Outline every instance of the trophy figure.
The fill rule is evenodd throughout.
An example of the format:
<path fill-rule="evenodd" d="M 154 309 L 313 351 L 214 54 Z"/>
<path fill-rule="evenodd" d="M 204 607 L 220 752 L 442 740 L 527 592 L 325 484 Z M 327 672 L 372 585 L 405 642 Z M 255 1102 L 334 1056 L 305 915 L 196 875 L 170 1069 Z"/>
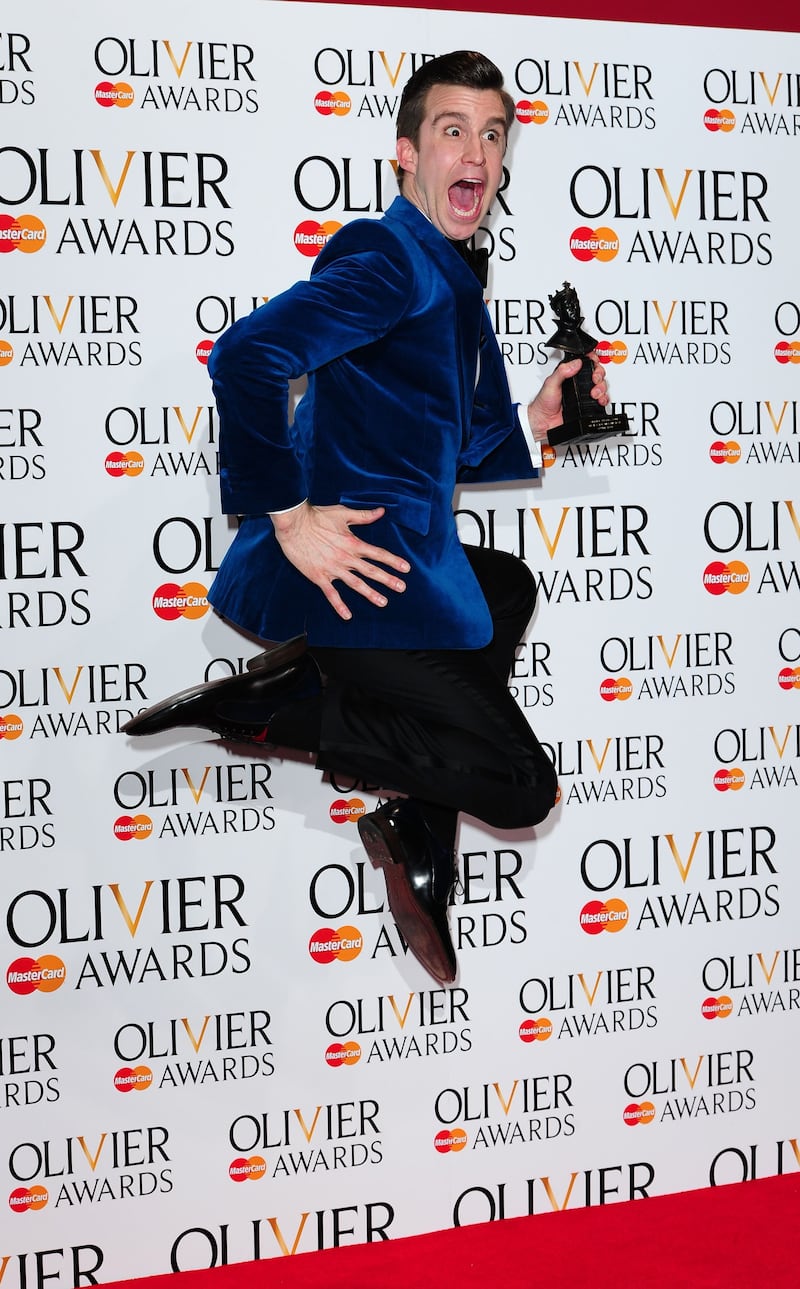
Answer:
<path fill-rule="evenodd" d="M 547 439 L 551 446 L 578 441 L 590 441 L 623 433 L 630 427 L 625 413 L 611 414 L 591 397 L 593 361 L 586 356 L 595 348 L 597 341 L 581 329 L 581 308 L 577 293 L 570 283 L 565 281 L 560 291 L 548 297 L 558 329 L 546 343 L 548 347 L 559 348 L 565 353 L 562 363 L 582 358 L 582 366 L 576 375 L 566 380 L 562 387 L 563 424 L 548 431 Z"/>

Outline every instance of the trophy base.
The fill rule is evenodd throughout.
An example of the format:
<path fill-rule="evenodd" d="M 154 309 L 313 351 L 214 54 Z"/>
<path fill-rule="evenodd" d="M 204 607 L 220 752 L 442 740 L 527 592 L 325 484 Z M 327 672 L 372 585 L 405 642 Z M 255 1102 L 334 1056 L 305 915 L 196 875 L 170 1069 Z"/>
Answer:
<path fill-rule="evenodd" d="M 629 421 L 626 413 L 618 414 L 601 414 L 591 417 L 578 417 L 548 431 L 547 440 L 551 446 L 555 447 L 566 443 L 594 441 L 608 437 L 625 433 L 629 430 Z"/>

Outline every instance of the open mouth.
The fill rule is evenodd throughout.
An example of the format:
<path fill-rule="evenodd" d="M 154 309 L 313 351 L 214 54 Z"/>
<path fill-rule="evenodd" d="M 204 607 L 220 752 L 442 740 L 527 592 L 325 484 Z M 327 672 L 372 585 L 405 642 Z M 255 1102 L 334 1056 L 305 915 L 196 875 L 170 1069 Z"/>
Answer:
<path fill-rule="evenodd" d="M 464 179 L 451 185 L 448 191 L 449 203 L 453 214 L 458 218 L 467 220 L 475 218 L 479 213 L 485 189 L 483 181 L 476 179 Z"/>

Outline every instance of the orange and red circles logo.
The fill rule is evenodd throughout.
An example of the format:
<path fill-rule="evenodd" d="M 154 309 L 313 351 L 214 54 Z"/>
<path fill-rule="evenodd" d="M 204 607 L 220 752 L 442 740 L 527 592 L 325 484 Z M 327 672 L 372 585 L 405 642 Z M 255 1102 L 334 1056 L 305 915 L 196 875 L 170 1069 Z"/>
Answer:
<path fill-rule="evenodd" d="M 600 696 L 605 702 L 620 701 L 626 701 L 631 698 L 633 691 L 633 685 L 629 678 L 622 676 L 618 677 L 606 677 L 601 683 L 599 689 Z"/>
<path fill-rule="evenodd" d="M 211 339 L 205 338 L 198 342 L 196 346 L 195 355 L 198 361 L 202 365 L 207 365 L 214 343 Z"/>
<path fill-rule="evenodd" d="M 547 1017 L 540 1017 L 536 1018 L 526 1018 L 519 1026 L 519 1036 L 522 1042 L 528 1043 L 539 1041 L 546 1041 L 552 1036 L 553 1030 L 552 1021 Z"/>
<path fill-rule="evenodd" d="M 333 1068 L 338 1068 L 342 1066 L 351 1066 L 357 1064 L 361 1058 L 362 1052 L 361 1045 L 353 1041 L 349 1041 L 345 1043 L 333 1043 L 326 1049 L 325 1058 L 327 1064 Z"/>
<path fill-rule="evenodd" d="M 94 92 L 95 101 L 99 105 L 106 108 L 115 106 L 125 108 L 131 106 L 134 100 L 134 92 L 131 85 L 122 81 L 115 83 L 108 81 L 102 81 L 96 85 Z"/>
<path fill-rule="evenodd" d="M 200 583 L 190 582 L 181 586 L 170 583 L 161 585 L 154 593 L 152 601 L 153 610 L 160 619 L 167 621 L 173 621 L 179 618 L 197 619 L 205 615 L 209 608 L 206 588 Z"/>
<path fill-rule="evenodd" d="M 783 690 L 800 689 L 800 667 L 786 667 L 781 670 L 778 675 L 778 684 Z"/>
<path fill-rule="evenodd" d="M 621 931 L 627 925 L 629 914 L 628 906 L 622 901 L 616 898 L 612 898 L 606 901 L 589 901 L 582 909 L 580 915 L 580 926 L 588 934 L 596 935 L 603 931 L 616 932 Z"/>
<path fill-rule="evenodd" d="M 137 477 L 144 470 L 144 458 L 136 451 L 121 452 L 115 450 L 107 455 L 104 462 L 104 467 L 107 473 L 113 478 L 126 477 Z"/>
<path fill-rule="evenodd" d="M 718 561 L 712 561 L 705 569 L 703 575 L 703 585 L 710 594 L 718 596 L 726 592 L 736 595 L 743 593 L 748 587 L 750 580 L 750 573 L 748 568 L 742 561 L 733 560 L 728 562 Z"/>
<path fill-rule="evenodd" d="M 13 361 L 14 353 L 13 346 L 7 340 L 0 338 L 0 367 L 8 365 Z"/>
<path fill-rule="evenodd" d="M 125 842 L 132 840 L 144 840 L 150 837 L 153 831 L 153 824 L 151 818 L 145 814 L 139 814 L 134 816 L 126 815 L 121 816 L 115 821 L 113 829 L 114 835 L 118 840 Z"/>
<path fill-rule="evenodd" d="M 741 446 L 734 440 L 723 441 L 717 440 L 709 447 L 709 455 L 712 462 L 716 464 L 735 464 L 741 459 Z"/>
<path fill-rule="evenodd" d="M 23 1213 L 31 1210 L 35 1211 L 43 1209 L 47 1205 L 49 1197 L 47 1189 L 40 1185 L 35 1185 L 28 1188 L 24 1187 L 19 1187 L 12 1191 L 9 1197 L 9 1206 L 15 1213 Z"/>
<path fill-rule="evenodd" d="M 36 991 L 44 993 L 54 992 L 63 984 L 66 977 L 66 968 L 62 960 L 54 955 L 42 955 L 37 959 L 25 957 L 17 959 L 11 963 L 7 970 L 7 985 L 16 995 L 28 995 Z"/>
<path fill-rule="evenodd" d="M 743 788 L 746 780 L 743 770 L 739 767 L 731 767 L 729 768 L 721 768 L 716 771 L 713 778 L 713 785 L 717 791 L 721 792 L 732 791 L 738 791 Z"/>
<path fill-rule="evenodd" d="M 344 824 L 348 822 L 355 822 L 366 813 L 365 803 L 360 798 L 354 797 L 349 800 L 337 799 L 330 805 L 330 816 L 333 823 Z"/>
<path fill-rule="evenodd" d="M 577 260 L 587 262 L 595 259 L 601 262 L 607 262 L 615 258 L 620 248 L 619 238 L 611 228 L 601 227 L 593 230 L 587 226 L 582 226 L 575 229 L 570 237 L 570 251 Z"/>
<path fill-rule="evenodd" d="M 352 106 L 350 96 L 343 90 L 330 91 L 323 88 L 315 93 L 314 102 L 315 110 L 320 114 L 326 116 L 330 115 L 345 116 L 350 112 Z"/>
<path fill-rule="evenodd" d="M 0 717 L 0 740 L 7 740 L 12 741 L 20 737 L 24 730 L 24 724 L 21 718 L 15 713 L 7 713 Z"/>
<path fill-rule="evenodd" d="M 517 102 L 515 110 L 516 119 L 523 124 L 545 124 L 549 118 L 550 110 L 547 104 L 541 100 L 532 101 L 524 99 Z"/>
<path fill-rule="evenodd" d="M 610 363 L 620 364 L 625 362 L 629 354 L 628 344 L 624 341 L 618 339 L 611 341 L 599 341 L 595 347 L 595 351 L 600 362 L 606 365 Z"/>
<path fill-rule="evenodd" d="M 543 445 L 541 450 L 542 456 L 542 467 L 545 469 L 551 468 L 556 463 L 557 457 L 555 449 L 549 445 Z"/>
<path fill-rule="evenodd" d="M 701 1005 L 701 1010 L 702 1014 L 707 1020 L 724 1019 L 731 1015 L 733 1008 L 732 998 L 724 995 L 716 997 L 711 996 L 706 998 Z"/>
<path fill-rule="evenodd" d="M 133 1091 L 147 1091 L 153 1084 L 153 1075 L 151 1069 L 143 1064 L 135 1067 L 121 1067 L 114 1076 L 114 1088 L 121 1093 L 127 1093 Z"/>
<path fill-rule="evenodd" d="M 346 962 L 354 960 L 361 952 L 363 945 L 363 938 L 359 930 L 352 926 L 343 926 L 336 930 L 325 927 L 321 928 L 311 937 L 308 947 L 309 953 L 313 960 L 321 964 L 327 964 L 335 960 Z"/>
<path fill-rule="evenodd" d="M 316 257 L 334 234 L 341 228 L 341 224 L 334 221 L 328 221 L 324 223 L 308 220 L 300 223 L 295 230 L 293 237 L 295 248 L 301 253 L 309 257 Z"/>
<path fill-rule="evenodd" d="M 631 1103 L 623 1110 L 623 1120 L 629 1126 L 647 1125 L 651 1123 L 655 1117 L 655 1107 L 652 1102 L 646 1101 L 640 1103 Z"/>
<path fill-rule="evenodd" d="M 774 356 L 777 361 L 782 364 L 791 363 L 800 363 L 800 341 L 779 341 L 774 348 Z M 3 249 L 1 243 L 0 249 Z"/>
<path fill-rule="evenodd" d="M 232 1161 L 229 1167 L 229 1176 L 232 1181 L 239 1183 L 247 1181 L 259 1181 L 266 1175 L 267 1164 L 263 1157 L 257 1154 L 247 1158 L 243 1157 L 238 1157 Z"/>
<path fill-rule="evenodd" d="M 434 1147 L 437 1152 L 442 1154 L 454 1152 L 459 1152 L 467 1146 L 467 1134 L 461 1127 L 439 1131 L 434 1138 Z"/>
<path fill-rule="evenodd" d="M 45 226 L 38 217 L 31 215 L 20 215 L 16 217 L 6 214 L 0 214 L 0 252 L 10 252 L 17 249 L 24 253 L 35 253 L 44 246 L 47 234 Z"/>
<path fill-rule="evenodd" d="M 712 132 L 730 132 L 735 128 L 736 120 L 735 115 L 731 110 L 727 109 L 708 108 L 704 114 L 703 123 L 706 129 Z"/>

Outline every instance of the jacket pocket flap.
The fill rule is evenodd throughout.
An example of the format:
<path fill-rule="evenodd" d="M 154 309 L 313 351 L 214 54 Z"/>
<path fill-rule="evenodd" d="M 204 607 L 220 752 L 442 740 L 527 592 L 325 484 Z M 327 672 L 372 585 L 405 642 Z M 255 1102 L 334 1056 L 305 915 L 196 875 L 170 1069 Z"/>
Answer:
<path fill-rule="evenodd" d="M 383 506 L 389 519 L 397 525 L 408 528 L 424 536 L 428 531 L 430 522 L 431 504 L 428 499 L 382 489 L 366 493 L 343 494 L 340 498 L 341 505 L 365 509 Z"/>

